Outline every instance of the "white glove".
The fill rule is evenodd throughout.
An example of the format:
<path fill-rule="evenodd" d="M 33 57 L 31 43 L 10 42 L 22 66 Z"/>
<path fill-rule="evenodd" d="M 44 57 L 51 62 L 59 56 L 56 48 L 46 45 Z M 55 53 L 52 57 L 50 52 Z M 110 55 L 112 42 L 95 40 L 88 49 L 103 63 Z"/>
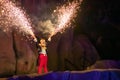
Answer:
<path fill-rule="evenodd" d="M 50 38 L 49 36 L 48 41 L 51 41 L 51 37 Z"/>
<path fill-rule="evenodd" d="M 37 42 L 37 40 L 38 39 L 34 38 L 34 42 Z"/>

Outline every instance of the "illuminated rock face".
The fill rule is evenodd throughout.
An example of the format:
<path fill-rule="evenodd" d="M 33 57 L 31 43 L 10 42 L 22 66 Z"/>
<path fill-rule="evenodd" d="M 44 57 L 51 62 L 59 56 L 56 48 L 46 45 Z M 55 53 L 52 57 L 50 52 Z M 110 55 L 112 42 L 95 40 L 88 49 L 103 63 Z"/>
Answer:
<path fill-rule="evenodd" d="M 62 34 L 57 34 L 57 35 L 53 37 L 51 42 L 48 42 L 48 67 L 49 71 L 53 71 L 56 70 L 60 71 L 67 70 L 82 70 L 86 68 L 87 66 L 91 65 L 96 62 L 99 58 L 98 54 L 96 50 L 85 35 L 74 36 L 73 31 L 71 29 Z M 27 40 L 17 33 L 5 33 L 2 31 L 0 31 L 0 52 L 0 75 L 9 75 L 20 74 L 37 73 L 37 65 L 36 67 L 37 61 L 37 55 L 38 55 L 35 43 L 31 43 L 32 41 Z"/>
<path fill-rule="evenodd" d="M 16 68 L 17 66 L 16 70 L 16 74 L 27 73 L 35 72 L 36 70 L 37 54 L 36 56 L 37 52 L 35 51 L 36 47 L 34 44 L 35 43 L 31 43 L 33 42 L 27 39 L 23 38 L 24 37 L 18 34 L 16 36 L 14 33 L 14 42 L 15 50 L 14 50 L 16 54 Z"/>
<path fill-rule="evenodd" d="M 0 66 L 1 64 L 0 69 L 0 77 L 9 75 L 20 74 L 29 73 L 33 72 L 33 74 L 36 70 L 36 52 L 32 52 L 34 51 L 30 45 L 28 41 L 26 41 L 23 39 L 22 39 L 23 37 L 18 34 L 13 34 L 9 32 L 6 33 L 2 31 L 0 31 Z"/>
<path fill-rule="evenodd" d="M 7 75 L 12 74 L 14 74 L 15 70 L 16 60 L 15 53 L 13 47 L 13 38 L 11 34 L 12 33 L 7 32 L 9 33 L 2 32 L 4 31 L 0 30 L 0 75 L 2 75 L 7 74 L 5 75 L 9 74 Z"/>

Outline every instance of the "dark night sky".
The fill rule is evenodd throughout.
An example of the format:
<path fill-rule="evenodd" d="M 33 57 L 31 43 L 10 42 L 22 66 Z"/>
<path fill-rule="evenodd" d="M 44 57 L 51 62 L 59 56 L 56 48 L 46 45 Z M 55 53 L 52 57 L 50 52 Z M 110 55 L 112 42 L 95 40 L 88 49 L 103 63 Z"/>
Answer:
<path fill-rule="evenodd" d="M 79 18 L 77 20 L 77 26 L 75 30 L 76 35 L 77 34 L 84 33 L 88 35 L 91 41 L 96 47 L 96 48 L 98 51 L 101 57 L 101 59 L 112 59 L 119 60 L 120 58 L 119 56 L 120 52 L 120 8 L 119 10 L 120 6 L 120 3 L 116 0 L 83 0 L 83 2 L 81 6 L 81 10 L 82 9 L 80 13 Z"/>

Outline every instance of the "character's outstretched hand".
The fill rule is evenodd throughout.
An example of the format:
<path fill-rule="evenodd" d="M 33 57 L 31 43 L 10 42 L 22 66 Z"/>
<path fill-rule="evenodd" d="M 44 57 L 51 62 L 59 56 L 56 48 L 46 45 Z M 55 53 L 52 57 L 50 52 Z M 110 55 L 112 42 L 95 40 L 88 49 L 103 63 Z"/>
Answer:
<path fill-rule="evenodd" d="M 49 36 L 48 41 L 51 41 L 51 37 L 50 38 Z"/>
<path fill-rule="evenodd" d="M 34 38 L 34 42 L 37 42 L 37 40 L 38 39 Z"/>
<path fill-rule="evenodd" d="M 32 36 L 34 42 L 37 42 L 37 37 L 36 39 L 35 35 Z"/>

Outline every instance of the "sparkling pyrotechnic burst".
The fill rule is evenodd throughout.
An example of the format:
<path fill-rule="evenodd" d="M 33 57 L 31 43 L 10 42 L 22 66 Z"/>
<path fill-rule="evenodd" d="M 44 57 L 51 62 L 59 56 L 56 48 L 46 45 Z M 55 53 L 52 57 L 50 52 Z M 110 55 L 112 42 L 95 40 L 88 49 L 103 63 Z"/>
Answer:
<path fill-rule="evenodd" d="M 22 32 L 26 34 L 30 34 L 31 36 L 35 38 L 35 36 L 32 30 L 31 24 L 30 21 L 26 16 L 25 12 L 20 8 L 15 5 L 15 4 L 8 0 L 0 0 L 0 28 L 2 28 L 4 32 L 5 31 L 9 31 L 10 29 L 14 29 L 20 32 Z"/>
<path fill-rule="evenodd" d="M 57 17 L 55 27 L 52 27 L 55 29 L 50 28 L 52 29 L 52 33 L 51 31 L 49 39 L 51 39 L 52 36 L 59 32 L 63 31 L 65 28 L 70 27 L 71 24 L 74 19 L 77 15 L 77 11 L 80 9 L 80 5 L 82 1 L 83 0 L 78 1 L 68 2 L 68 3 L 63 5 L 56 8 L 56 11 L 55 9 L 53 15 Z"/>

